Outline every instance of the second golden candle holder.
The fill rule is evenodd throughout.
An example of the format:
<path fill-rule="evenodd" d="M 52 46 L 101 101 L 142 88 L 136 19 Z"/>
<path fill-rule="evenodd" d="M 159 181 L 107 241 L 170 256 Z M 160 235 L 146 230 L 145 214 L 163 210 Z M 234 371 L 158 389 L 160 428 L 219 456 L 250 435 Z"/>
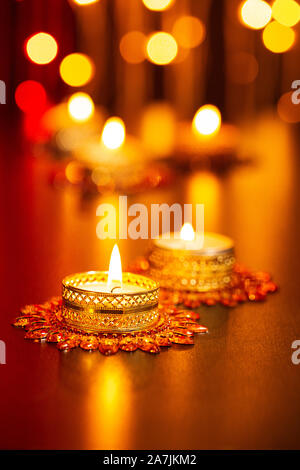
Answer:
<path fill-rule="evenodd" d="M 234 246 L 233 241 L 228 237 L 222 235 L 211 233 L 206 233 L 204 237 L 204 243 L 202 247 L 193 241 L 192 242 L 173 239 L 167 240 L 160 239 L 153 242 L 152 249 L 148 257 L 149 263 L 149 275 L 160 283 L 161 287 L 168 289 L 202 292 L 206 292 L 225 288 L 231 285 L 233 269 L 235 263 Z"/>

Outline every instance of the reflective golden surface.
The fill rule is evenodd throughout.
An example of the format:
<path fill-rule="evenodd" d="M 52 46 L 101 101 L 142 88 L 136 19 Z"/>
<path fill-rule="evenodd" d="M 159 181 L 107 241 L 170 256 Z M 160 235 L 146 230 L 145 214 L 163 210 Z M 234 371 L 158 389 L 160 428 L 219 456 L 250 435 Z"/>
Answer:
<path fill-rule="evenodd" d="M 1 151 L 7 154 L 1 173 L 2 177 L 0 201 L 5 230 L 0 232 L 1 246 L 1 282 L 3 297 L 0 335 L 7 345 L 7 366 L 0 366 L 1 390 L 0 448 L 168 449 L 201 448 L 299 448 L 300 369 L 291 362 L 291 343 L 300 337 L 299 290 L 300 249 L 299 244 L 299 143 L 289 130 L 271 116 L 266 116 L 245 127 L 241 152 L 253 157 L 252 165 L 239 168 L 221 178 L 199 172 L 183 178 L 173 187 L 129 198 L 129 202 L 156 203 L 160 202 L 205 203 L 205 230 L 223 233 L 234 238 L 238 261 L 250 267 L 271 271 L 281 290 L 264 303 L 244 304 L 234 309 L 227 309 L 219 306 L 200 309 L 202 323 L 209 327 L 210 334 L 199 337 L 193 347 L 175 347 L 154 357 L 140 351 L 131 354 L 121 352 L 111 358 L 78 350 L 63 354 L 48 344 L 42 345 L 23 341 L 23 334 L 9 326 L 20 307 L 28 303 L 40 302 L 60 292 L 61 278 L 72 272 L 106 269 L 114 241 L 100 241 L 96 236 L 96 209 L 99 203 L 116 200 L 115 195 L 100 199 L 82 199 L 76 191 L 48 187 L 43 165 L 24 150 L 14 148 L 14 139 L 10 138 L 9 145 L 0 142 Z M 119 245 L 124 267 L 149 246 L 144 240 L 122 240 Z"/>

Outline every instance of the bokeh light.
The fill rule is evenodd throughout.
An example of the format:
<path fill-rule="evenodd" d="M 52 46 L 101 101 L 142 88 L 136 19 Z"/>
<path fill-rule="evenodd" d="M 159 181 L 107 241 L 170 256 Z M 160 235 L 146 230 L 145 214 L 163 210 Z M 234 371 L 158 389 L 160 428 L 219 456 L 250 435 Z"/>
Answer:
<path fill-rule="evenodd" d="M 292 101 L 292 94 L 295 92 L 293 91 L 285 93 L 281 96 L 278 102 L 277 107 L 277 111 L 279 116 L 284 122 L 291 123 L 296 123 L 300 122 L 300 108 L 299 104 L 294 104 Z"/>
<path fill-rule="evenodd" d="M 15 100 L 18 107 L 25 113 L 32 114 L 41 113 L 45 110 L 47 103 L 47 95 L 45 90 L 43 86 L 39 82 L 31 80 L 26 81 L 22 82 L 17 86 L 15 93 Z"/>
<path fill-rule="evenodd" d="M 40 32 L 33 35 L 26 41 L 25 48 L 28 58 L 34 63 L 42 65 L 47 64 L 54 60 L 57 55 L 58 50 L 58 46 L 56 41 L 54 37 L 46 32 Z"/>
<path fill-rule="evenodd" d="M 260 29 L 266 26 L 271 19 L 272 15 L 272 10 L 270 5 L 266 2 L 262 0 L 247 0 L 241 5 L 240 12 L 240 17 L 242 22 L 248 27 L 254 29 Z"/>
<path fill-rule="evenodd" d="M 300 19 L 300 6 L 296 1 L 292 0 L 276 0 L 272 6 L 272 10 L 273 18 L 281 24 L 288 27 L 292 27 L 298 23 Z"/>
<path fill-rule="evenodd" d="M 149 9 L 155 11 L 161 11 L 166 9 L 170 7 L 173 2 L 173 0 L 143 0 L 144 5 Z"/>
<path fill-rule="evenodd" d="M 125 129 L 125 125 L 122 119 L 118 117 L 110 117 L 106 122 L 103 129 L 101 139 L 103 143 L 107 148 L 112 149 L 116 149 L 122 146 L 124 142 L 126 133 Z"/>
<path fill-rule="evenodd" d="M 177 42 L 181 47 L 186 48 L 192 48 L 196 47 L 204 41 L 206 32 L 204 24 L 198 18 L 191 16 L 183 16 L 176 20 L 174 24 L 172 32 Z"/>
<path fill-rule="evenodd" d="M 72 162 L 69 162 L 65 169 L 65 173 L 67 180 L 73 184 L 78 184 L 82 181 L 84 174 L 84 169 L 81 164 L 75 161 L 70 161 Z"/>
<path fill-rule="evenodd" d="M 91 80 L 94 74 L 94 65 L 91 59 L 87 55 L 79 53 L 72 53 L 65 57 L 62 61 L 60 65 L 60 74 L 63 81 L 70 86 L 77 87 L 85 85 Z"/>
<path fill-rule="evenodd" d="M 177 42 L 171 34 L 164 32 L 155 32 L 149 37 L 147 44 L 147 54 L 150 61 L 157 65 L 166 65 L 172 62 L 175 58 L 177 54 L 178 50 Z"/>
<path fill-rule="evenodd" d="M 145 51 L 146 39 L 145 35 L 141 32 L 137 31 L 132 31 L 122 36 L 120 43 L 120 51 L 121 55 L 126 62 L 133 64 L 138 64 L 144 61 L 146 53 Z"/>
<path fill-rule="evenodd" d="M 196 113 L 193 120 L 192 126 L 195 133 L 198 134 L 198 133 L 204 136 L 212 136 L 216 134 L 219 130 L 221 126 L 221 114 L 219 110 L 215 105 L 208 104 L 201 107 Z"/>
<path fill-rule="evenodd" d="M 291 48 L 295 40 L 295 32 L 290 28 L 281 24 L 276 21 L 274 21 L 267 25 L 263 32 L 263 41 L 266 48 L 275 53 L 281 53 L 285 52 Z"/>
<path fill-rule="evenodd" d="M 238 52 L 236 53 L 229 54 L 228 59 L 228 76 L 229 80 L 233 83 L 240 84 L 248 84 L 253 82 L 256 78 L 258 74 L 259 68 L 258 62 L 254 55 L 247 52 Z"/>
<path fill-rule="evenodd" d="M 74 3 L 81 6 L 90 5 L 98 2 L 100 0 L 72 0 Z"/>
<path fill-rule="evenodd" d="M 68 110 L 69 114 L 73 120 L 80 122 L 84 122 L 91 118 L 94 112 L 94 104 L 92 99 L 87 93 L 79 92 L 74 94 L 69 98 L 68 103 Z"/>

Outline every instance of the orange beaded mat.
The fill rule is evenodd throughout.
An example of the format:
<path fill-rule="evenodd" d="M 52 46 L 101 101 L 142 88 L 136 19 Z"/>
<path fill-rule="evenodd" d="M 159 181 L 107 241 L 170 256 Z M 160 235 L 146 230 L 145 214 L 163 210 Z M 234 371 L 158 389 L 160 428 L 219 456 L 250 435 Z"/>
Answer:
<path fill-rule="evenodd" d="M 254 272 L 239 264 L 234 265 L 231 283 L 227 288 L 205 292 L 201 292 L 178 290 L 170 290 L 160 287 L 160 302 L 176 305 L 182 305 L 186 307 L 194 309 L 204 305 L 212 306 L 219 303 L 227 307 L 236 307 L 240 302 L 253 301 L 261 301 L 265 300 L 268 294 L 277 291 L 278 287 L 272 280 L 270 274 L 266 272 Z M 142 257 L 136 260 L 134 264 L 130 266 L 129 271 L 147 276 L 149 271 L 149 263 L 147 257 Z"/>
<path fill-rule="evenodd" d="M 157 323 L 148 330 L 126 333 L 111 333 L 88 334 L 71 329 L 64 324 L 61 314 L 62 298 L 54 298 L 43 304 L 25 306 L 12 325 L 26 329 L 25 338 L 37 341 L 45 341 L 49 343 L 56 343 L 58 350 L 65 351 L 78 347 L 89 351 L 98 350 L 105 355 L 115 354 L 119 350 L 131 352 L 138 349 L 150 353 L 159 353 L 162 347 L 169 347 L 174 344 L 187 345 L 194 345 L 193 338 L 195 334 L 206 333 L 208 328 L 198 324 L 199 314 L 195 312 L 180 309 L 168 304 L 159 305 L 159 317 Z"/>

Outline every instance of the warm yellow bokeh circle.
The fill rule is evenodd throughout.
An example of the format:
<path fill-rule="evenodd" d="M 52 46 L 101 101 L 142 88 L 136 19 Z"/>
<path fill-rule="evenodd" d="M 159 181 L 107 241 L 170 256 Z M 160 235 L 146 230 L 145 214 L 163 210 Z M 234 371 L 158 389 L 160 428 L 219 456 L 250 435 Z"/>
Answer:
<path fill-rule="evenodd" d="M 47 33 L 43 32 L 39 32 L 30 37 L 27 41 L 25 46 L 27 55 L 32 62 L 42 65 L 47 64 L 54 60 L 57 54 L 58 50 L 58 46 L 56 41 L 53 36 Z"/>
<path fill-rule="evenodd" d="M 290 28 L 281 24 L 276 21 L 274 21 L 267 25 L 263 32 L 263 41 L 266 48 L 275 53 L 281 53 L 285 52 L 291 48 L 295 40 L 295 32 Z"/>
<path fill-rule="evenodd" d="M 240 18 L 243 23 L 248 27 L 254 29 L 260 29 L 266 26 L 271 19 L 272 15 L 272 10 L 270 5 L 266 2 L 262 0 L 247 0 L 241 5 L 240 12 Z"/>
<path fill-rule="evenodd" d="M 161 11 L 167 9 L 173 2 L 173 0 L 143 0 L 144 5 L 149 9 L 155 11 Z"/>
<path fill-rule="evenodd" d="M 92 78 L 94 74 L 94 65 L 91 59 L 87 55 L 80 53 L 72 53 L 65 57 L 62 61 L 60 65 L 60 74 L 63 81 L 70 86 L 77 87 L 86 85 Z"/>
<path fill-rule="evenodd" d="M 155 64 L 160 65 L 166 65 L 172 62 L 175 58 L 177 54 L 178 50 L 177 42 L 171 34 L 164 32 L 154 32 L 148 40 L 146 48 L 148 57 L 149 60 Z"/>
<path fill-rule="evenodd" d="M 291 27 L 295 25 L 299 22 L 300 18 L 300 5 L 296 1 L 292 0 L 276 0 L 272 6 L 272 10 L 273 18 L 284 26 Z"/>

